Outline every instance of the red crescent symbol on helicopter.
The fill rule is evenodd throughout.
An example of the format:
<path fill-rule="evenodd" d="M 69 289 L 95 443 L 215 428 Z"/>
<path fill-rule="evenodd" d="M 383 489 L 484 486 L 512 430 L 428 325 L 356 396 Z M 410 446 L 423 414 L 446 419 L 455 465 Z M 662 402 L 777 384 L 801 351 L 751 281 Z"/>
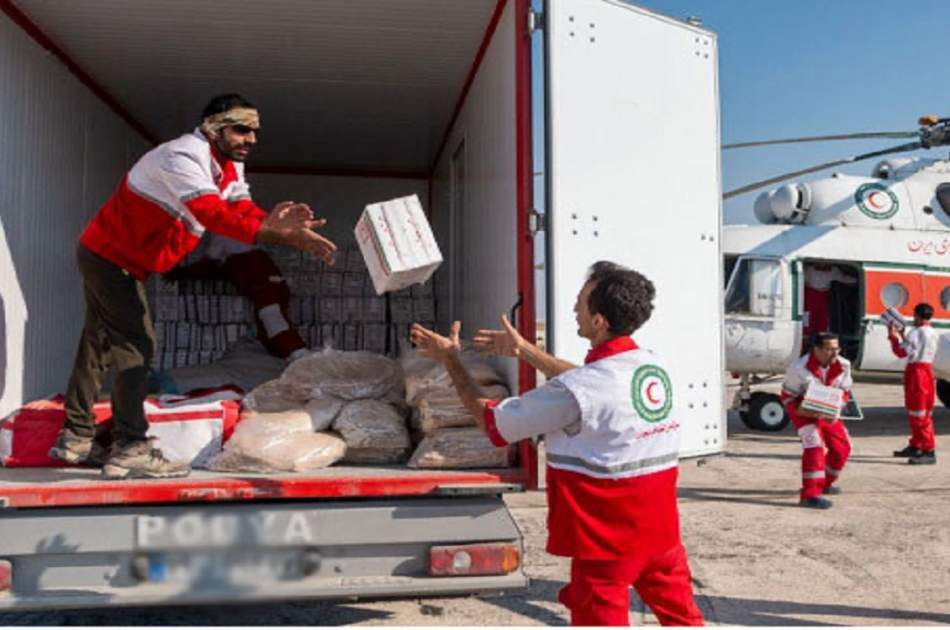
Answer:
<path fill-rule="evenodd" d="M 883 206 L 878 204 L 874 198 L 880 194 L 879 192 L 872 192 L 866 198 L 868 202 L 872 206 L 877 209 L 881 209 Z"/>
<path fill-rule="evenodd" d="M 646 396 L 650 403 L 655 405 L 661 403 L 662 399 L 655 399 L 652 393 L 653 388 L 659 384 L 655 381 L 650 383 L 646 389 Z"/>

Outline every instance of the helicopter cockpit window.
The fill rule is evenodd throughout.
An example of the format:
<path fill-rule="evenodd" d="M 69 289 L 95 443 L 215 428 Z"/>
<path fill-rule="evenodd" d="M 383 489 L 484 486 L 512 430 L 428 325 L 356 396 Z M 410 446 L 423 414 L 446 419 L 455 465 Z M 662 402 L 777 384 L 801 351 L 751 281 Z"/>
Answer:
<path fill-rule="evenodd" d="M 724 289 L 728 288 L 728 284 L 739 258 L 734 255 L 728 255 L 724 257 Z"/>
<path fill-rule="evenodd" d="M 936 192 L 936 196 L 939 203 L 944 212 L 950 217 L 950 183 L 944 183 L 937 186 Z"/>
<path fill-rule="evenodd" d="M 782 286 L 780 262 L 775 260 L 743 258 L 739 261 L 734 270 L 725 295 L 725 312 L 731 314 L 744 314 L 771 317 L 776 315 L 780 306 Z"/>

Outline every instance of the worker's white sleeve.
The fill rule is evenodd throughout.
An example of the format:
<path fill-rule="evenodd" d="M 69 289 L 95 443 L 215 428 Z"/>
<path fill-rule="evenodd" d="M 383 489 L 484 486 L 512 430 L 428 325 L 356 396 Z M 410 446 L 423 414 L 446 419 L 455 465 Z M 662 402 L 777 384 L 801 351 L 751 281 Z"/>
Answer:
<path fill-rule="evenodd" d="M 513 397 L 488 406 L 485 413 L 486 431 L 495 446 L 503 446 L 530 437 L 560 430 L 579 422 L 581 418 L 580 406 L 572 393 L 559 381 L 550 381 L 543 386 L 535 389 L 520 397 Z"/>
<path fill-rule="evenodd" d="M 853 383 L 852 375 L 850 366 L 846 366 L 839 385 L 840 389 L 847 391 L 852 387 Z"/>
<path fill-rule="evenodd" d="M 783 404 L 787 402 L 803 395 L 807 387 L 807 382 L 802 377 L 798 366 L 794 364 L 787 369 L 782 386 L 780 397 L 782 400 Z"/>
<path fill-rule="evenodd" d="M 908 356 L 912 359 L 918 355 L 923 344 L 922 331 L 918 328 L 913 328 L 907 335 L 904 342 L 899 345 L 907 352 Z"/>

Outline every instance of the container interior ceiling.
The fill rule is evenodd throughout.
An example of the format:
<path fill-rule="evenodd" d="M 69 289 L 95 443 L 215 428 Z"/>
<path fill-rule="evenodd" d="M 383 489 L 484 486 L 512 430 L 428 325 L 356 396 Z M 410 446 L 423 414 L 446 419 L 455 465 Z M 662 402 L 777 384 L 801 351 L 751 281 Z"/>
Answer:
<path fill-rule="evenodd" d="M 15 0 L 15 4 L 144 128 L 153 140 L 164 141 L 194 127 L 197 117 L 210 95 L 235 91 L 248 97 L 261 108 L 263 135 L 249 167 L 350 170 L 413 173 L 427 177 L 496 4 L 496 0 L 269 0 L 195 1 L 159 0 L 97 0 L 85 3 L 72 0 Z"/>
<path fill-rule="evenodd" d="M 445 261 L 436 278 L 434 295 L 439 325 L 461 317 L 469 330 L 496 323 L 498 314 L 510 308 L 517 296 L 515 269 L 514 3 L 494 0 L 277 0 L 193 1 L 183 4 L 174 0 L 100 0 L 78 3 L 71 0 L 15 0 L 15 5 L 135 121 L 151 142 L 162 142 L 194 128 L 203 105 L 212 94 L 239 92 L 261 108 L 262 132 L 246 168 L 254 197 L 264 208 L 286 198 L 309 202 L 330 221 L 328 232 L 342 247 L 353 247 L 352 228 L 364 204 L 416 192 L 430 215 Z M 469 77 L 483 43 L 489 42 L 477 75 Z M 508 382 L 516 386 L 514 366 L 504 364 Z M 498 116 L 505 122 L 485 124 Z"/>

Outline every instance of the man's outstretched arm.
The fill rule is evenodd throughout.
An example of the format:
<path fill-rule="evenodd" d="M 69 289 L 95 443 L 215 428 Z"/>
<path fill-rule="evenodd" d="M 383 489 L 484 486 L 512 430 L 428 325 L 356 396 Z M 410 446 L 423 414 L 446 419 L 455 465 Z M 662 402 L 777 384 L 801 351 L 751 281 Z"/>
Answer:
<path fill-rule="evenodd" d="M 534 344 L 525 340 L 509 321 L 506 315 L 501 315 L 503 330 L 482 329 L 477 332 L 473 340 L 475 348 L 482 352 L 495 355 L 515 357 L 523 360 L 536 369 L 544 373 L 548 379 L 579 366 L 570 362 L 556 357 L 542 350 Z"/>
<path fill-rule="evenodd" d="M 449 375 L 461 401 L 469 412 L 475 419 L 481 429 L 485 429 L 484 413 L 489 399 L 482 397 L 480 389 L 465 369 L 460 359 L 460 343 L 459 336 L 461 323 L 457 321 L 453 323 L 449 337 L 444 337 L 417 324 L 413 324 L 410 333 L 411 340 L 418 348 L 421 355 L 435 360 L 444 366 Z"/>

